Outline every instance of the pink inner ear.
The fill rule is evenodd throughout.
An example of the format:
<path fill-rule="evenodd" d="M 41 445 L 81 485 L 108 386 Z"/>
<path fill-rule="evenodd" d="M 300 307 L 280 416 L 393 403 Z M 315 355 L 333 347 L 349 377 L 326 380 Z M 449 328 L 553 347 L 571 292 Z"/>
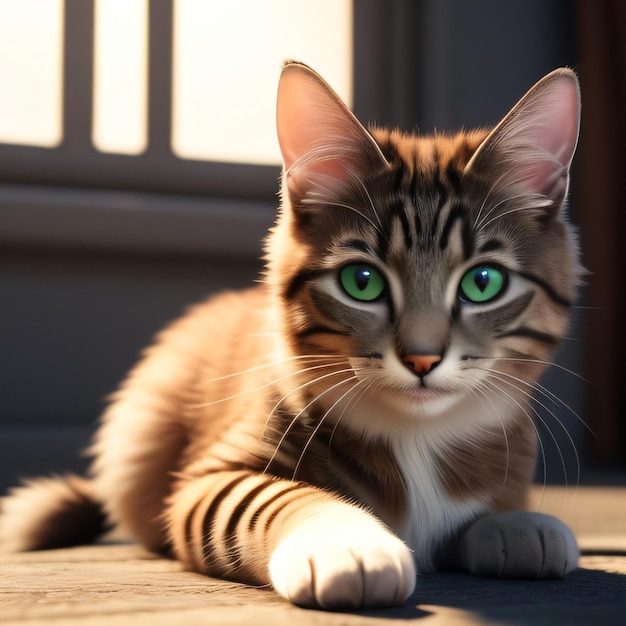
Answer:
<path fill-rule="evenodd" d="M 335 186 L 350 182 L 351 177 L 376 164 L 386 164 L 385 159 L 371 136 L 328 85 L 309 68 L 299 65 L 289 65 L 284 69 L 279 83 L 277 105 L 277 132 L 285 169 L 290 171 L 290 176 L 302 179 L 325 177 L 327 187 L 332 178 Z"/>
<path fill-rule="evenodd" d="M 577 142 L 579 121 L 578 100 L 578 95 L 575 81 L 563 76 L 560 80 L 554 80 L 545 90 L 545 94 L 529 109 L 529 131 L 536 145 L 545 148 L 562 166 L 569 167 Z M 535 125 L 531 124 L 534 117 Z"/>
<path fill-rule="evenodd" d="M 309 151 L 319 135 L 319 129 L 314 128 L 312 123 L 318 116 L 311 111 L 312 103 L 315 99 L 315 94 L 306 77 L 283 75 L 280 82 L 277 104 L 277 134 L 286 170 L 302 155 Z"/>
<path fill-rule="evenodd" d="M 522 168 L 528 176 L 528 182 L 533 192 L 545 195 L 555 201 L 566 193 L 568 172 L 578 139 L 579 116 L 578 92 L 575 80 L 566 75 L 550 82 L 537 96 L 536 100 L 529 103 L 528 111 L 521 114 L 519 123 L 526 127 L 519 130 L 521 142 L 531 147 L 529 158 L 536 149 L 536 161 L 531 158 L 529 162 L 524 163 L 524 156 L 522 151 Z"/>
<path fill-rule="evenodd" d="M 553 202 L 561 202 L 566 194 L 568 182 L 568 171 L 566 167 L 557 164 L 553 161 L 539 161 L 535 163 L 524 164 L 514 168 L 513 179 L 517 182 L 521 183 L 526 190 L 534 194 L 547 197 Z"/>
<path fill-rule="evenodd" d="M 497 160 L 510 169 L 510 176 L 506 177 L 507 182 L 518 187 L 522 191 L 545 196 L 553 202 L 561 202 L 567 190 L 568 171 L 577 144 L 579 121 L 579 97 L 576 76 L 570 70 L 557 70 L 537 83 L 490 134 L 477 151 L 468 165 L 468 169 L 474 167 L 480 168 L 493 166 L 492 158 Z"/>

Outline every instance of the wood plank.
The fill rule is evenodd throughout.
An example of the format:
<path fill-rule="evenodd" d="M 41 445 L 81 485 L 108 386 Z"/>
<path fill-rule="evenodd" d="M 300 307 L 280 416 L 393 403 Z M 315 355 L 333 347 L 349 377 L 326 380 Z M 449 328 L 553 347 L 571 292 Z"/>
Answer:
<path fill-rule="evenodd" d="M 129 624 L 144 626 L 212 624 L 258 626 L 308 625 L 350 626 L 360 624 L 374 626 L 406 623 L 460 625 L 490 623 L 540 626 L 566 624 L 573 626 L 601 622 L 602 626 L 623 625 L 626 612 L 626 551 L 610 542 L 612 537 L 621 542 L 626 538 L 626 518 L 621 507 L 626 506 L 626 489 L 579 488 L 576 495 L 560 488 L 550 488 L 543 494 L 542 511 L 555 513 L 569 501 L 563 517 L 584 536 L 605 538 L 608 547 L 601 554 L 587 554 L 581 558 L 581 568 L 563 580 L 537 582 L 484 579 L 461 574 L 442 574 L 419 577 L 416 591 L 404 607 L 385 610 L 343 613 L 327 613 L 297 608 L 284 601 L 270 590 L 253 588 L 184 571 L 179 563 L 157 557 L 137 545 L 116 543 L 0 556 L 0 625 L 106 625 Z"/>

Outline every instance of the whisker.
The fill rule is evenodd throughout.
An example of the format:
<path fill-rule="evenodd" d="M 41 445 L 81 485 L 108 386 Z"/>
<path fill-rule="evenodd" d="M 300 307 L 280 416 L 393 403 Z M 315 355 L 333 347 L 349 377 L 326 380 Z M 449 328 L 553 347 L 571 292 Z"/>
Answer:
<path fill-rule="evenodd" d="M 554 419 L 561 428 L 568 440 L 573 451 L 576 462 L 577 473 L 576 486 L 580 483 L 580 460 L 575 443 L 561 419 L 543 402 L 524 388 L 525 387 L 535 390 L 534 385 L 522 379 L 507 373 L 493 370 L 489 373 L 496 377 L 504 383 L 525 394 L 531 401 L 535 403 Z M 530 406 L 530 408 L 541 423 L 546 429 L 556 447 L 562 466 L 566 488 L 568 485 L 567 466 L 563 454 L 556 437 L 545 420 L 541 415 L 534 407 Z"/>
<path fill-rule="evenodd" d="M 486 227 L 486 222 L 491 214 L 500 206 L 505 203 L 519 198 L 528 197 L 533 197 L 536 201 L 543 197 L 539 194 L 534 195 L 529 193 L 519 194 L 505 198 L 491 207 L 485 215 L 481 218 L 482 212 L 490 195 L 499 184 L 503 177 L 508 176 L 507 171 L 494 182 L 494 183 L 487 194 L 479 210 L 477 217 L 474 222 L 474 230 L 480 230 Z M 508 186 L 512 187 L 522 182 L 528 178 L 526 175 L 521 177 L 507 182 Z"/>
<path fill-rule="evenodd" d="M 525 197 L 529 194 L 518 194 L 514 196 L 507 197 L 494 204 L 481 219 L 480 222 L 476 221 L 476 228 L 479 230 L 484 228 L 493 221 L 488 219 L 497 208 L 510 201 L 516 200 L 516 199 Z"/>
<path fill-rule="evenodd" d="M 367 187 L 358 175 L 355 175 L 354 178 L 359 185 L 361 189 L 364 193 L 368 201 L 370 207 L 378 222 L 380 229 L 375 229 L 380 233 L 382 233 L 383 225 L 379 214 L 373 201 L 373 199 Z"/>
<path fill-rule="evenodd" d="M 475 356 L 471 355 L 471 360 L 487 360 L 510 361 L 524 363 L 533 363 L 552 367 L 560 370 L 577 378 L 587 384 L 591 383 L 585 377 L 575 371 L 555 362 L 547 360 L 531 358 L 510 357 L 492 356 Z"/>
<path fill-rule="evenodd" d="M 323 355 L 312 354 L 310 355 L 302 355 L 288 356 L 255 366 L 233 373 L 210 379 L 208 382 L 216 382 L 227 379 L 261 370 L 261 369 L 268 368 L 299 360 L 324 360 L 332 358 L 341 359 L 345 359 L 345 357 L 338 355 Z"/>
<path fill-rule="evenodd" d="M 542 384 L 538 382 L 531 384 L 523 380 L 520 382 L 524 382 L 547 399 L 553 402 L 557 405 L 560 405 L 566 409 L 571 415 L 575 417 L 578 422 L 592 435 L 595 436 L 595 434 L 588 424 L 584 420 L 571 406 Z"/>
<path fill-rule="evenodd" d="M 357 377 L 353 376 L 347 379 L 344 379 L 332 385 L 316 396 L 303 407 L 300 410 L 292 419 L 280 438 L 275 448 L 273 453 L 262 473 L 267 473 L 271 465 L 274 461 L 280 449 L 294 426 L 303 414 L 316 402 L 327 393 L 332 391 L 337 387 Z M 332 375 L 343 374 L 355 371 L 351 369 L 352 368 L 330 373 L 303 384 L 301 388 L 315 383 Z M 293 389 L 290 393 L 295 392 Z M 280 400 L 284 401 L 285 397 Z"/>
<path fill-rule="evenodd" d="M 325 421 L 332 411 L 347 395 L 351 393 L 365 381 L 359 380 L 356 375 L 353 377 L 341 382 L 348 383 L 354 380 L 358 381 L 339 397 L 324 413 L 313 430 L 307 441 L 302 449 L 298 460 L 293 471 L 292 480 L 295 480 L 299 469 L 309 447 Z M 343 383 L 339 382 L 334 386 L 335 388 Z M 320 394 L 318 398 L 324 394 Z"/>
<path fill-rule="evenodd" d="M 584 426 L 591 435 L 595 436 L 594 432 L 584 420 L 572 407 L 559 397 L 547 387 L 538 382 L 529 382 L 519 377 L 517 380 L 544 396 L 547 399 L 565 408 L 580 424 Z M 544 360 L 507 357 L 502 358 L 496 357 L 499 360 L 503 361 L 526 362 L 542 364 L 554 367 L 571 375 L 588 384 L 586 379 L 576 372 L 559 364 Z M 487 368 L 476 368 L 489 372 L 495 371 Z M 491 357 L 475 357 L 478 359 Z M 511 375 L 504 372 L 498 372 L 504 374 Z"/>
<path fill-rule="evenodd" d="M 491 406 L 495 415 L 500 423 L 501 428 L 505 442 L 506 456 L 506 465 L 505 474 L 502 483 L 502 490 L 505 486 L 508 479 L 510 466 L 510 448 L 508 435 L 504 420 L 500 412 L 501 408 L 498 404 L 487 391 L 486 389 L 483 389 L 481 385 L 472 388 L 471 393 L 472 393 L 478 396 L 480 394 Z"/>
<path fill-rule="evenodd" d="M 337 428 L 339 424 L 342 420 L 346 413 L 353 408 L 358 401 L 364 396 L 367 391 L 377 383 L 376 378 L 372 377 L 371 376 L 371 380 L 363 379 L 359 382 L 367 382 L 368 384 L 363 386 L 358 395 L 356 394 L 346 406 L 343 410 L 338 418 L 332 431 L 329 440 L 329 449 L 330 447 Z M 361 370 L 362 372 L 367 370 Z"/>
<path fill-rule="evenodd" d="M 265 434 L 272 417 L 283 402 L 293 395 L 320 381 L 335 375 L 349 373 L 354 371 L 352 367 L 348 367 L 314 378 L 299 385 L 292 389 L 281 397 L 268 414 L 264 426 L 262 433 L 262 436 L 265 440 Z M 310 371 L 315 368 L 309 368 L 304 370 L 300 370 L 298 373 Z M 340 364 L 328 364 L 328 366 L 335 366 Z M 346 364 L 350 364 L 346 359 Z"/>
<path fill-rule="evenodd" d="M 323 363 L 322 365 L 317 365 L 302 369 L 295 370 L 278 378 L 269 381 L 254 388 L 249 388 L 235 394 L 212 401 L 191 406 L 194 409 L 204 408 L 218 404 L 260 391 L 290 378 L 299 374 L 325 368 L 335 367 L 338 363 Z"/>
<path fill-rule="evenodd" d="M 561 428 L 568 440 L 574 454 L 576 462 L 577 475 L 576 480 L 576 487 L 579 485 L 581 468 L 579 455 L 574 441 L 572 437 L 562 421 L 555 412 L 550 409 L 546 404 L 539 400 L 535 396 L 530 395 L 532 401 L 536 403 L 548 413 L 557 423 Z M 553 394 L 553 398 L 546 394 L 541 386 L 537 384 L 537 387 L 523 380 L 511 375 L 507 375 L 516 382 L 527 386 L 542 393 L 546 398 L 556 404 L 560 404 L 568 409 L 580 422 L 584 424 L 583 420 L 561 400 Z M 566 467 L 558 444 L 546 422 L 540 418 L 543 424 L 549 432 L 558 450 L 562 460 L 565 481 L 567 486 L 568 479 Z"/>
<path fill-rule="evenodd" d="M 474 231 L 480 230 L 479 224 L 482 212 L 488 200 L 492 193 L 500 184 L 502 180 L 508 173 L 504 171 L 494 182 L 486 194 L 473 225 Z"/>
<path fill-rule="evenodd" d="M 501 219 L 507 215 L 522 211 L 526 211 L 530 208 L 536 207 L 538 205 L 532 204 L 533 205 L 524 204 L 521 206 L 519 206 L 501 213 L 488 220 L 485 218 L 482 222 L 480 226 L 481 229 L 485 229 L 491 224 L 499 219 Z M 521 195 L 519 196 L 514 196 L 498 204 L 501 204 L 507 201 L 515 199 L 519 197 L 525 197 Z"/>
<path fill-rule="evenodd" d="M 355 207 L 344 203 L 334 202 L 329 201 L 325 199 L 319 200 L 326 206 L 332 207 L 343 208 L 352 211 L 368 222 L 377 232 L 381 233 L 381 226 L 379 226 L 370 219 L 367 215 L 360 211 Z M 312 204 L 312 202 L 306 202 L 306 198 L 302 203 L 308 204 Z"/>
<path fill-rule="evenodd" d="M 544 480 L 539 501 L 539 509 L 541 508 L 545 493 L 546 486 L 547 466 L 545 450 L 538 428 L 531 416 L 528 413 L 528 407 L 524 406 L 519 400 L 512 395 L 508 393 L 494 380 L 488 378 L 481 382 L 484 384 L 488 384 L 500 394 L 504 395 L 506 397 L 516 405 L 517 405 L 521 412 L 529 421 L 536 435 L 541 454 Z"/>

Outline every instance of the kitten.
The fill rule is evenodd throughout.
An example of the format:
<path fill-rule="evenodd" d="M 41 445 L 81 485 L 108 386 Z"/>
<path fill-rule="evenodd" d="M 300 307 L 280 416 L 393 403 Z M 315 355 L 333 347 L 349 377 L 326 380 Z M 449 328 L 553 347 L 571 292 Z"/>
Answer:
<path fill-rule="evenodd" d="M 196 307 L 160 334 L 112 399 L 90 453 L 95 456 L 88 481 L 74 476 L 31 480 L 3 499 L 0 540 L 9 551 L 51 548 L 91 540 L 111 525 L 120 526 L 150 549 L 173 556 L 197 572 L 258 585 L 271 584 L 277 592 L 298 605 L 326 608 L 400 605 L 413 592 L 417 573 L 453 567 L 488 576 L 543 578 L 563 576 L 577 566 L 578 548 L 570 529 L 553 517 L 523 511 L 535 464 L 536 432 L 529 405 L 531 392 L 564 333 L 580 272 L 575 241 L 563 210 L 579 124 L 579 88 L 574 72 L 560 68 L 539 81 L 493 130 L 424 137 L 378 129 L 366 130 L 325 82 L 303 63 L 287 62 L 278 86 L 277 125 L 284 166 L 280 215 L 267 240 L 265 281 L 249 291 L 222 294 Z"/>

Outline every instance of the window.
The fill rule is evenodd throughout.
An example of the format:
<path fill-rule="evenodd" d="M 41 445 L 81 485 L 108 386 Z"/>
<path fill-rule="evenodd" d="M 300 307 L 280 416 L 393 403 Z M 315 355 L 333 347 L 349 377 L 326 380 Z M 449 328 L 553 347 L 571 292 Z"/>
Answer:
<path fill-rule="evenodd" d="M 2 87 L 2 96 L 0 100 L 0 141 L 34 146 L 53 147 L 60 143 L 62 134 L 61 123 L 62 44 L 63 32 L 63 0 L 0 0 L 0 83 Z"/>
<path fill-rule="evenodd" d="M 7 98 L 2 99 L 0 135 L 0 242 L 15 245 L 187 253 L 259 255 L 259 242 L 275 217 L 280 161 L 276 143 L 274 115 L 276 86 L 283 58 L 298 58 L 317 69 L 353 107 L 360 120 L 407 126 L 398 114 L 405 110 L 412 126 L 415 122 L 417 88 L 406 89 L 420 55 L 405 52 L 415 47 L 417 4 L 410 0 L 390 4 L 385 0 L 175 0 L 0 0 L 0 75 Z"/>
<path fill-rule="evenodd" d="M 352 27 L 351 2 L 347 0 L 319 0 L 295 2 L 291 0 L 236 0 L 208 3 L 204 0 L 176 0 L 174 5 L 173 88 L 173 150 L 179 157 L 220 161 L 277 164 L 281 162 L 275 135 L 275 93 L 281 62 L 286 58 L 304 60 L 319 70 L 347 101 L 351 103 L 352 65 Z"/>
<path fill-rule="evenodd" d="M 353 64 L 353 0 L 228 0 L 207 2 L 203 0 L 0 0 L 0 77 L 5 95 L 0 101 L 0 225 L 0 239 L 16 244 L 139 250 L 216 253 L 234 249 L 248 255 L 258 255 L 258 243 L 275 215 L 280 159 L 276 144 L 274 114 L 276 86 L 283 58 L 298 58 L 316 67 L 346 99 L 351 100 Z"/>
<path fill-rule="evenodd" d="M 0 76 L 6 94 L 0 101 L 0 141 L 4 143 L 72 150 L 74 146 L 65 133 L 90 126 L 89 137 L 82 137 L 83 148 L 91 146 L 94 152 L 138 156 L 156 147 L 151 140 L 164 141 L 148 128 L 167 115 L 170 134 L 166 139 L 171 152 L 179 159 L 280 165 L 274 127 L 275 89 L 283 58 L 303 59 L 320 70 L 348 102 L 351 98 L 352 68 L 352 0 L 312 0 L 296 2 L 289 0 L 235 0 L 209 3 L 203 0 L 156 0 L 81 0 L 82 7 L 74 0 L 0 0 Z M 76 81 L 84 99 L 83 103 L 69 87 Z M 83 105 L 76 117 L 69 115 L 68 108 Z M 161 83 L 161 89 L 150 89 L 149 82 Z M 63 67 L 69 85 L 63 85 Z"/>
<path fill-rule="evenodd" d="M 96 149 L 105 152 L 136 155 L 145 151 L 147 147 L 148 27 L 148 0 L 96 0 L 94 22 L 94 59 L 92 140 Z"/>

